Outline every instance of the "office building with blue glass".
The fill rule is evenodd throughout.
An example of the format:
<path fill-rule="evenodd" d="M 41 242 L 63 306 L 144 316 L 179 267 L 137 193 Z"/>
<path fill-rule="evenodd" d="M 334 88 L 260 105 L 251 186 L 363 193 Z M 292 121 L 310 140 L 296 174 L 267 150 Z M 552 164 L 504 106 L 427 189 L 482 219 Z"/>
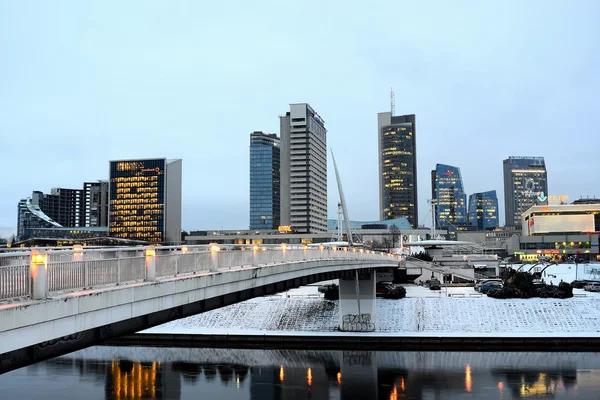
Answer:
<path fill-rule="evenodd" d="M 489 191 L 471 194 L 469 197 L 468 214 L 468 225 L 476 227 L 478 231 L 491 230 L 499 227 L 498 217 L 498 198 L 495 190 Z"/>
<path fill-rule="evenodd" d="M 440 227 L 445 227 L 460 224 L 466 224 L 467 220 L 467 212 L 466 195 L 464 191 L 460 168 L 443 164 L 436 164 L 436 169 L 432 171 L 432 199 L 434 199 L 436 220 Z"/>
<path fill-rule="evenodd" d="M 280 224 L 280 138 L 275 134 L 268 134 L 261 132 L 252 132 L 250 136 L 250 219 L 249 226 L 250 230 L 268 230 L 277 229 Z"/>

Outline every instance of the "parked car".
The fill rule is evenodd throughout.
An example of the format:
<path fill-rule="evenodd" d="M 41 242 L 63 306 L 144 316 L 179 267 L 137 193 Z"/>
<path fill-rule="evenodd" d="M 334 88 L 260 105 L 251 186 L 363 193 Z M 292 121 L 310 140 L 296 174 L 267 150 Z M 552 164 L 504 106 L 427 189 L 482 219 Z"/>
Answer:
<path fill-rule="evenodd" d="M 502 281 L 502 279 L 498 278 L 490 278 L 486 279 L 482 279 L 477 282 L 474 286 L 474 288 L 476 291 L 480 291 L 483 284 L 490 282 L 494 282 L 501 283 Z"/>
<path fill-rule="evenodd" d="M 480 290 L 479 290 L 482 294 L 486 294 L 487 293 L 491 290 L 498 290 L 502 288 L 503 286 L 501 282 L 495 281 L 487 281 L 481 285 Z"/>
<path fill-rule="evenodd" d="M 441 284 L 439 280 L 435 279 L 431 279 L 429 282 L 429 286 L 430 290 L 441 290 Z"/>
<path fill-rule="evenodd" d="M 584 290 L 592 292 L 600 292 L 600 282 L 589 282 L 584 288 Z"/>
<path fill-rule="evenodd" d="M 378 282 L 376 285 L 376 294 L 380 295 L 384 293 L 386 289 L 392 289 L 398 286 L 393 283 L 388 281 L 381 281 L 383 282 Z"/>
<path fill-rule="evenodd" d="M 574 288 L 582 289 L 583 288 L 588 284 L 588 282 L 581 280 L 575 280 L 571 282 L 571 287 Z"/>

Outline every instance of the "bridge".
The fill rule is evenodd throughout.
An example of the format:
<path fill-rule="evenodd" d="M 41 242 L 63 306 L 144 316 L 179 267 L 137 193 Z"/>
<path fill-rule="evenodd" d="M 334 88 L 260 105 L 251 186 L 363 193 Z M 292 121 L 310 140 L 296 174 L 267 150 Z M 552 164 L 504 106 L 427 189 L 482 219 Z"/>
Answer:
<path fill-rule="evenodd" d="M 174 320 L 256 297 L 270 294 L 307 284 L 332 279 L 340 279 L 340 329 L 344 331 L 373 331 L 375 327 L 375 293 L 376 271 L 388 271 L 399 266 L 400 258 L 387 253 L 352 248 L 292 246 L 283 244 L 275 246 L 183 246 L 88 248 L 31 249 L 0 253 L 0 373 L 96 344 L 106 340 L 142 330 Z"/>

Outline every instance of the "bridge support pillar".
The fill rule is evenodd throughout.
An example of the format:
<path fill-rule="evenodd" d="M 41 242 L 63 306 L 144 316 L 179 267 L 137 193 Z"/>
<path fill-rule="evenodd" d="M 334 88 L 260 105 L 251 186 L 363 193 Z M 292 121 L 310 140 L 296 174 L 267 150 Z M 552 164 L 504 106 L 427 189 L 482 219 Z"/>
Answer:
<path fill-rule="evenodd" d="M 354 278 L 344 278 L 339 280 L 339 302 L 340 330 L 352 332 L 369 332 L 375 330 L 376 316 L 375 314 L 376 310 L 376 276 L 374 271 L 368 272 L 360 272 L 356 271 Z"/>
<path fill-rule="evenodd" d="M 47 264 L 47 255 L 36 250 L 32 250 L 30 254 L 30 275 L 32 280 L 31 293 L 32 299 L 37 300 L 46 299 L 48 296 L 48 287 Z"/>

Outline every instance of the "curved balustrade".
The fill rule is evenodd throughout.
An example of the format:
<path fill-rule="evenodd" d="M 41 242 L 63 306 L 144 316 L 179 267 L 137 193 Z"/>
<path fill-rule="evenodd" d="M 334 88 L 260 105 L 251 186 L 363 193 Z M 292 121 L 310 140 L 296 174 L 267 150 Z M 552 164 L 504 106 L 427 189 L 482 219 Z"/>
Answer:
<path fill-rule="evenodd" d="M 151 281 L 190 274 L 204 274 L 219 271 L 242 268 L 259 267 L 263 268 L 284 263 L 294 263 L 318 260 L 337 260 L 400 261 L 400 257 L 387 253 L 355 248 L 288 245 L 269 245 L 253 246 L 212 244 L 212 245 L 179 246 L 86 248 L 77 245 L 70 248 L 30 249 L 26 251 L 0 253 L 0 300 L 14 299 L 41 298 L 51 294 L 145 281 Z"/>

